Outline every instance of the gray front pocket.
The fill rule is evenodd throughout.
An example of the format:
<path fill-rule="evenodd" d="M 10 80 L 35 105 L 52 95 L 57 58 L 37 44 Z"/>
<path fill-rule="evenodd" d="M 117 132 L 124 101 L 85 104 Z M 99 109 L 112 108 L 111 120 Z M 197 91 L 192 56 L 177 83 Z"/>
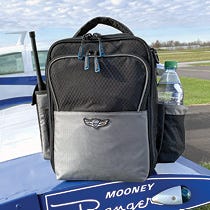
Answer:
<path fill-rule="evenodd" d="M 111 112 L 104 113 L 100 112 L 96 113 L 86 112 L 55 112 L 54 147 L 54 158 L 56 175 L 58 179 L 71 180 L 110 180 L 133 181 L 143 181 L 147 178 L 149 171 L 149 146 L 148 139 L 147 116 L 146 110 L 141 112 Z"/>

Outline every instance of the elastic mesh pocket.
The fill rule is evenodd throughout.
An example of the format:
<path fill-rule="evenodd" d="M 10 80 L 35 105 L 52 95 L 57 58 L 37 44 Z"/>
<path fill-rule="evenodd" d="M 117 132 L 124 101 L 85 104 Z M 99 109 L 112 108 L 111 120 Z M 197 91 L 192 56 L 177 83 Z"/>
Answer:
<path fill-rule="evenodd" d="M 174 162 L 181 156 L 184 151 L 185 147 L 185 134 L 184 119 L 186 110 L 187 110 L 185 106 L 179 105 L 165 105 L 166 110 L 163 112 L 164 116 L 163 118 L 159 117 L 159 121 L 161 118 L 164 122 L 160 121 L 160 125 L 161 123 L 164 128 L 159 127 L 163 133 L 161 135 L 159 131 L 159 136 L 158 142 L 160 146 L 160 150 L 158 158 L 158 162 L 163 163 Z"/>

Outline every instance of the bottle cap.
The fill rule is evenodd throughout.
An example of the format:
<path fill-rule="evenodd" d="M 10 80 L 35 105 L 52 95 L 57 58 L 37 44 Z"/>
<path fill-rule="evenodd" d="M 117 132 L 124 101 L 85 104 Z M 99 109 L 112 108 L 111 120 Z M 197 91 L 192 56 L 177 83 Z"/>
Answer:
<path fill-rule="evenodd" d="M 176 69 L 177 67 L 177 62 L 175 61 L 165 61 L 165 69 Z"/>

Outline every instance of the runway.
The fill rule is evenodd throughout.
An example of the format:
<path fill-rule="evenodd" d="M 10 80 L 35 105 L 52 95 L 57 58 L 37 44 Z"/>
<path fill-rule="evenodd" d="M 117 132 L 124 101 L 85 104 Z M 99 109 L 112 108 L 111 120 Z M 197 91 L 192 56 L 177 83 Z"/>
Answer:
<path fill-rule="evenodd" d="M 205 162 L 210 162 L 210 105 L 202 105 L 198 106 L 190 106 L 187 114 L 185 118 L 185 122 L 186 142 L 186 146 L 184 154 L 185 157 L 193 161 L 198 163 Z"/>
<path fill-rule="evenodd" d="M 191 62 L 179 63 L 178 65 L 178 69 L 177 71 L 179 76 L 190 77 L 202 79 L 210 80 L 210 66 L 195 66 L 192 64 L 201 63 L 210 63 L 210 59 L 209 61 L 205 61 L 201 62 L 202 61 L 195 62 Z"/>

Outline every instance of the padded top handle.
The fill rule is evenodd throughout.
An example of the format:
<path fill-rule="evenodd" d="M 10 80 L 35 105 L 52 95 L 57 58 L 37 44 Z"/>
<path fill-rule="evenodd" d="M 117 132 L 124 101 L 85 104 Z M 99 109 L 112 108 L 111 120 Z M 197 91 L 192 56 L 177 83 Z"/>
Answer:
<path fill-rule="evenodd" d="M 127 33 L 133 35 L 133 34 L 129 28 L 120 22 L 116 20 L 109 17 L 98 17 L 94 18 L 89 21 L 78 30 L 73 37 L 75 38 L 76 37 L 81 36 L 85 34 L 89 31 L 95 27 L 99 24 L 102 24 L 110 26 L 116 29 L 117 29 L 123 33 Z"/>

